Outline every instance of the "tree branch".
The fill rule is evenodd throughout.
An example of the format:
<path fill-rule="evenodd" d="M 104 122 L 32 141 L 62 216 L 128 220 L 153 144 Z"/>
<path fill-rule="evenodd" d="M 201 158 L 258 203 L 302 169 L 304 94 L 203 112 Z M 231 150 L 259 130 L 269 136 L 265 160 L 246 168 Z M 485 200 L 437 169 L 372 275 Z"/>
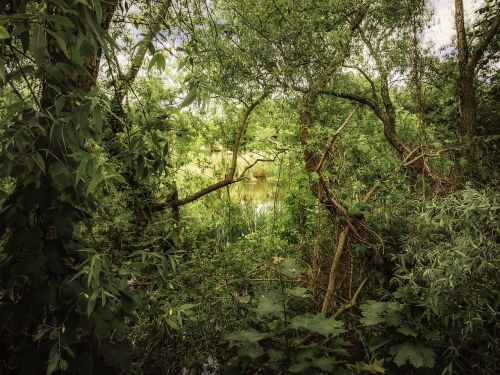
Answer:
<path fill-rule="evenodd" d="M 332 318 L 335 319 L 337 318 L 346 311 L 350 309 L 355 306 L 356 306 L 357 302 L 357 300 L 368 279 L 367 276 L 361 283 L 358 287 L 354 294 L 352 298 L 348 303 L 343 305 L 333 314 Z"/>
<path fill-rule="evenodd" d="M 265 91 L 261 96 L 247 107 L 240 121 L 239 127 L 235 136 L 235 143 L 233 147 L 231 164 L 229 172 L 225 177 L 225 178 L 202 189 L 190 195 L 180 199 L 176 199 L 155 205 L 152 211 L 158 211 L 168 207 L 178 207 L 192 202 L 208 194 L 221 188 L 242 180 L 244 173 L 241 174 L 238 178 L 234 178 L 237 165 L 237 161 L 241 139 L 245 131 L 248 119 L 251 113 L 270 93 L 269 91 Z M 261 159 L 258 159 L 252 166 L 256 164 Z M 246 172 L 249 168 L 248 167 L 242 172 Z"/>
<path fill-rule="evenodd" d="M 475 69 L 478 63 L 488 46 L 492 41 L 496 34 L 500 26 L 500 14 L 498 14 L 493 21 L 488 32 L 471 57 L 467 67 L 471 72 Z"/>
<path fill-rule="evenodd" d="M 357 109 L 355 107 L 349 114 L 342 124 L 332 135 L 330 139 L 327 144 L 327 146 L 323 155 L 321 159 L 316 168 L 316 172 L 318 172 L 321 170 L 324 163 L 327 157 L 330 152 L 332 147 L 335 140 L 339 134 L 346 126 L 348 124 L 355 113 Z"/>

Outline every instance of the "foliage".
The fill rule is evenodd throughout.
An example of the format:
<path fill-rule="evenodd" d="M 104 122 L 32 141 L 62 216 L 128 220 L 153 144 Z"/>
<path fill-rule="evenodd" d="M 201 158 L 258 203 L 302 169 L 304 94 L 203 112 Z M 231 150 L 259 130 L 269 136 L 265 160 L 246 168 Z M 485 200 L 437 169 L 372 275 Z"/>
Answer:
<path fill-rule="evenodd" d="M 429 0 L 363 1 L 134 0 L 7 0 L 0 3 L 0 374 L 112 374 L 327 373 L 490 374 L 498 373 L 498 209 L 498 20 L 497 1 L 484 1 L 453 48 L 437 52 L 425 45 L 434 5 Z"/>

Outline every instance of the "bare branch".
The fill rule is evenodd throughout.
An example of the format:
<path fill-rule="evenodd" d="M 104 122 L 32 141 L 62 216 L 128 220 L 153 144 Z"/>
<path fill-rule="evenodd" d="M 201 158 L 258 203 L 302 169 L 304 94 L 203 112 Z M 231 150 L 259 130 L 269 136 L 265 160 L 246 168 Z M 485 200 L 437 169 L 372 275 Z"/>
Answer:
<path fill-rule="evenodd" d="M 326 158 L 330 152 L 332 147 L 335 140 L 339 134 L 347 125 L 348 124 L 355 113 L 357 109 L 355 107 L 349 114 L 342 124 L 332 135 L 330 139 L 327 144 L 325 151 L 322 158 L 321 159 L 316 168 L 316 172 L 319 172 L 322 168 Z"/>
<path fill-rule="evenodd" d="M 367 276 L 361 283 L 358 287 L 355 293 L 349 303 L 343 305 L 333 314 L 332 318 L 335 319 L 337 318 L 346 311 L 350 309 L 355 306 L 356 306 L 358 298 L 368 279 Z"/>

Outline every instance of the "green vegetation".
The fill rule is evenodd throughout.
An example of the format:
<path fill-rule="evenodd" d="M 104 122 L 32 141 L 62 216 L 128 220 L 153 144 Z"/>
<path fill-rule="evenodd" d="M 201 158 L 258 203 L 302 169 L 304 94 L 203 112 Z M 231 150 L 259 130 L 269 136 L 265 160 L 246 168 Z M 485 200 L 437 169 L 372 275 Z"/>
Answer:
<path fill-rule="evenodd" d="M 480 1 L 473 17 L 467 21 L 462 0 L 455 0 L 451 10 L 457 35 L 438 53 L 423 41 L 432 21 L 435 2 L 423 0 L 317 0 L 313 1 L 187 0 L 3 0 L 0 11 L 0 375 L 103 374 L 497 374 L 499 370 L 499 181 L 499 1 Z"/>

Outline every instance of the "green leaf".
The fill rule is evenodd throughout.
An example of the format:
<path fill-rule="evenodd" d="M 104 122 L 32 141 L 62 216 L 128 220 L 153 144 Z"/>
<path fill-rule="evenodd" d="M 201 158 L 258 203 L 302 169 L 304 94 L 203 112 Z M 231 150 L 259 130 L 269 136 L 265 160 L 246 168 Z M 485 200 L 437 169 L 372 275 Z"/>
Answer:
<path fill-rule="evenodd" d="M 51 21 L 58 25 L 68 28 L 74 28 L 75 26 L 73 22 L 67 17 L 60 15 L 49 15 L 47 18 Z"/>
<path fill-rule="evenodd" d="M 1 57 L 0 59 L 0 80 L 1 78 L 2 82 L 6 82 L 6 75 L 5 62 Z"/>
<path fill-rule="evenodd" d="M 195 100 L 198 94 L 198 86 L 196 85 L 194 85 L 190 90 L 187 95 L 179 106 L 181 108 L 188 106 Z"/>
<path fill-rule="evenodd" d="M 408 326 L 407 325 L 403 325 L 399 327 L 398 327 L 397 331 L 402 334 L 406 336 L 410 336 L 417 337 L 417 332 Z"/>
<path fill-rule="evenodd" d="M 343 322 L 335 320 L 331 318 L 326 318 L 320 314 L 315 315 L 311 314 L 305 314 L 303 315 L 299 315 L 293 318 L 291 321 L 290 327 L 296 329 L 302 329 L 325 336 L 334 335 L 338 335 L 344 332 L 343 326 Z"/>
<path fill-rule="evenodd" d="M 256 343 L 261 340 L 270 336 L 266 333 L 261 333 L 255 330 L 251 329 L 248 330 L 244 330 L 237 332 L 239 333 L 231 334 L 227 335 L 226 337 L 229 341 L 241 343 Z"/>
<path fill-rule="evenodd" d="M 154 55 L 153 56 L 148 66 L 148 71 L 152 69 L 152 67 L 156 65 L 157 69 L 160 70 L 164 70 L 166 67 L 166 60 L 164 56 L 161 52 L 159 52 Z"/>
<path fill-rule="evenodd" d="M 258 344 L 254 343 L 252 344 L 246 344 L 239 346 L 238 351 L 241 355 L 249 357 L 253 359 L 255 359 L 263 355 L 264 354 L 264 350 Z"/>
<path fill-rule="evenodd" d="M 365 304 L 361 305 L 362 317 L 360 321 L 363 325 L 368 326 L 376 325 L 385 322 L 385 313 L 388 306 L 386 302 L 380 302 L 369 300 Z"/>
<path fill-rule="evenodd" d="M 95 170 L 91 180 L 87 188 L 87 193 L 90 194 L 94 193 L 96 191 L 97 187 L 102 180 L 104 179 L 104 175 L 102 174 L 100 170 Z"/>
<path fill-rule="evenodd" d="M 435 363 L 435 354 L 432 348 L 425 345 L 419 341 L 415 340 L 410 341 L 406 341 L 402 344 L 391 347 L 390 354 L 395 355 L 394 362 L 399 366 L 403 366 L 408 363 L 417 368 L 422 367 L 433 368 Z"/>
<path fill-rule="evenodd" d="M 260 315 L 275 314 L 283 313 L 283 307 L 281 303 L 277 303 L 268 297 L 263 296 L 259 298 L 258 306 L 253 310 L 256 312 Z"/>
<path fill-rule="evenodd" d="M 51 30 L 45 29 L 45 31 L 53 37 L 56 41 L 60 48 L 66 56 L 68 58 L 70 58 L 69 53 L 67 49 L 66 41 L 59 35 Z"/>
<path fill-rule="evenodd" d="M 313 172 L 310 174 L 311 182 L 314 183 L 318 182 L 319 178 L 320 178 L 319 173 L 315 172 Z"/>
<path fill-rule="evenodd" d="M 298 362 L 297 362 L 292 365 L 288 368 L 289 372 L 294 373 L 300 373 L 311 368 L 312 367 L 310 362 L 305 360 L 303 360 Z"/>
<path fill-rule="evenodd" d="M 0 40 L 9 38 L 10 36 L 8 32 L 5 28 L 6 27 L 0 26 Z"/>
<path fill-rule="evenodd" d="M 314 359 L 311 363 L 313 366 L 327 372 L 331 372 L 335 364 L 339 363 L 340 362 L 333 357 L 319 357 L 321 358 Z"/>
<path fill-rule="evenodd" d="M 102 18 L 103 14 L 102 7 L 100 1 L 101 0 L 93 0 L 94 7 L 96 14 L 97 22 L 100 24 L 102 22 Z"/>
<path fill-rule="evenodd" d="M 75 183 L 77 183 L 82 180 L 83 180 L 83 174 L 84 176 L 86 166 L 89 159 L 87 158 L 88 159 L 83 159 L 80 163 L 77 168 L 76 173 Z"/>
<path fill-rule="evenodd" d="M 55 162 L 49 166 L 49 175 L 56 183 L 60 188 L 64 189 L 71 186 L 72 182 L 71 175 L 68 168 L 63 164 L 59 162 Z"/>
<path fill-rule="evenodd" d="M 284 289 L 284 293 L 289 295 L 291 296 L 303 298 L 310 297 L 309 290 L 303 287 L 296 287 L 294 288 L 286 288 Z"/>
<path fill-rule="evenodd" d="M 41 171 L 45 173 L 45 162 L 41 155 L 37 152 L 36 152 L 31 155 L 31 156 L 40 169 Z"/>
<path fill-rule="evenodd" d="M 303 268 L 297 264 L 297 262 L 292 258 L 285 258 L 280 264 L 280 271 L 284 274 L 291 277 L 296 276 L 302 272 L 303 272 Z"/>
<path fill-rule="evenodd" d="M 56 114 L 59 116 L 64 106 L 66 101 L 66 97 L 64 95 L 60 95 L 56 98 L 55 103 Z"/>
<path fill-rule="evenodd" d="M 384 368 L 382 366 L 384 362 L 383 360 L 375 360 L 372 364 L 363 363 L 363 365 L 361 368 L 362 371 L 365 371 L 371 373 L 384 373 L 386 372 Z"/>

